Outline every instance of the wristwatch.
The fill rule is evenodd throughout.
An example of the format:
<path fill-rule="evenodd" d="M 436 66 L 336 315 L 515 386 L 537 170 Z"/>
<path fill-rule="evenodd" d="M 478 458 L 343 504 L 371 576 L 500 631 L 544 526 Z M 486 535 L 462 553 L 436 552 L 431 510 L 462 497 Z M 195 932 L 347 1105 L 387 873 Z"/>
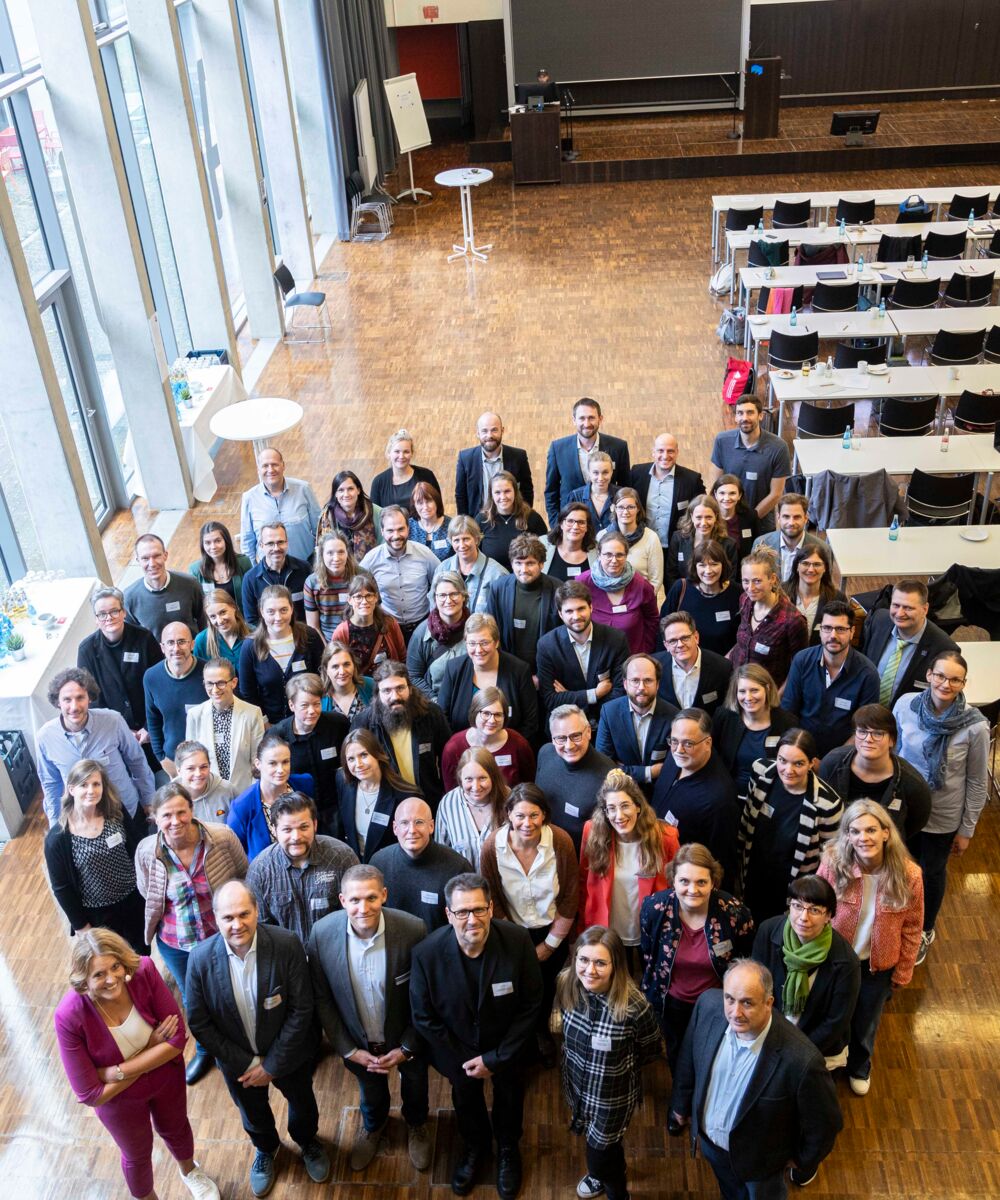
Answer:
<path fill-rule="evenodd" d="M 411 1061 L 415 1056 L 414 1052 L 401 1044 L 399 1048 L 407 1062 L 408 1061 Z"/>
<path fill-rule="evenodd" d="M 121 1082 L 125 1080 L 125 1075 L 122 1069 L 121 1064 L 118 1064 L 115 1069 L 115 1077 L 116 1081 Z"/>

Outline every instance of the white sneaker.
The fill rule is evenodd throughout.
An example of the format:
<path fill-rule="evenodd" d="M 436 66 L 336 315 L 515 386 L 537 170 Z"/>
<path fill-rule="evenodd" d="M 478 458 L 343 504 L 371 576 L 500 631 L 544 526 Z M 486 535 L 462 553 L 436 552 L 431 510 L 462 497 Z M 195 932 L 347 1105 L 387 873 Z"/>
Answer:
<path fill-rule="evenodd" d="M 194 1168 L 186 1175 L 180 1176 L 195 1200 L 221 1200 L 218 1186 L 196 1163 Z"/>
<path fill-rule="evenodd" d="M 921 941 L 918 950 L 918 954 L 915 960 L 915 965 L 921 965 L 926 960 L 930 946 L 934 942 L 936 935 L 935 930 L 921 932 Z"/>
<path fill-rule="evenodd" d="M 853 1093 L 859 1096 L 863 1096 L 867 1095 L 870 1089 L 870 1078 L 866 1078 L 850 1077 L 849 1081 L 850 1087 Z"/>

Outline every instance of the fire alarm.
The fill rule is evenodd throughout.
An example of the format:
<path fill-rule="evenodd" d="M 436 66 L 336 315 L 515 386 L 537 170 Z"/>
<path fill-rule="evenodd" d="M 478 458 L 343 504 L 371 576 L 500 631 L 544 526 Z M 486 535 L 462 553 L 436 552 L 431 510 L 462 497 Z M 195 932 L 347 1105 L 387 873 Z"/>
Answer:
<path fill-rule="evenodd" d="M 435 5 L 423 5 L 423 16 L 425 20 L 432 21 L 439 18 L 439 6 Z"/>

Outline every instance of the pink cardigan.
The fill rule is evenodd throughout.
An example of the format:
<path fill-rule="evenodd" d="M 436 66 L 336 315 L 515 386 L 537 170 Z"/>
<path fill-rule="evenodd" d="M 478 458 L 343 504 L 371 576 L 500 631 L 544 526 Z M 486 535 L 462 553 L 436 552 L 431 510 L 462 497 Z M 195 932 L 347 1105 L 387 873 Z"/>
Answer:
<path fill-rule="evenodd" d="M 89 997 L 70 990 L 61 1000 L 55 1012 L 54 1020 L 60 1056 L 71 1087 L 80 1103 L 94 1107 L 102 1095 L 104 1084 L 97 1074 L 98 1069 L 119 1064 L 122 1060 L 121 1052 L 95 1004 Z M 188 1036 L 182 1013 L 151 959 L 144 956 L 133 978 L 126 986 L 135 1007 L 143 1018 L 154 1028 L 170 1015 L 178 1016 L 178 1028 L 170 1043 L 182 1052 Z M 150 1094 L 158 1088 L 157 1076 L 163 1071 L 183 1071 L 183 1057 L 182 1054 L 143 1076 L 119 1096 L 137 1098 L 135 1092 L 148 1082 Z M 117 1096 L 106 1103 L 114 1105 Z"/>
<path fill-rule="evenodd" d="M 609 922 L 614 879 L 615 857 L 613 853 L 607 875 L 601 876 L 591 873 L 587 856 L 587 848 L 592 822 L 588 820 L 584 826 L 581 842 L 579 885 L 580 897 L 579 910 L 582 930 L 596 924 L 607 926 Z M 661 822 L 661 828 L 664 864 L 671 861 L 679 849 L 678 831 L 674 826 Z M 662 871 L 654 877 L 638 876 L 638 897 L 640 909 L 645 897 L 668 887 Z"/>

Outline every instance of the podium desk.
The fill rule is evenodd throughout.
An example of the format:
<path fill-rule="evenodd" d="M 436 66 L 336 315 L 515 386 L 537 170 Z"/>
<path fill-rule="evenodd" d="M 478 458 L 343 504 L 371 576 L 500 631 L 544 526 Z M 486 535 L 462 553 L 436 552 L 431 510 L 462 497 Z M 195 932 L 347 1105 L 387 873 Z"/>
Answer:
<path fill-rule="evenodd" d="M 561 179 L 561 111 L 559 103 L 545 105 L 541 111 L 533 110 L 510 111 L 513 174 L 514 184 L 560 183 Z"/>

